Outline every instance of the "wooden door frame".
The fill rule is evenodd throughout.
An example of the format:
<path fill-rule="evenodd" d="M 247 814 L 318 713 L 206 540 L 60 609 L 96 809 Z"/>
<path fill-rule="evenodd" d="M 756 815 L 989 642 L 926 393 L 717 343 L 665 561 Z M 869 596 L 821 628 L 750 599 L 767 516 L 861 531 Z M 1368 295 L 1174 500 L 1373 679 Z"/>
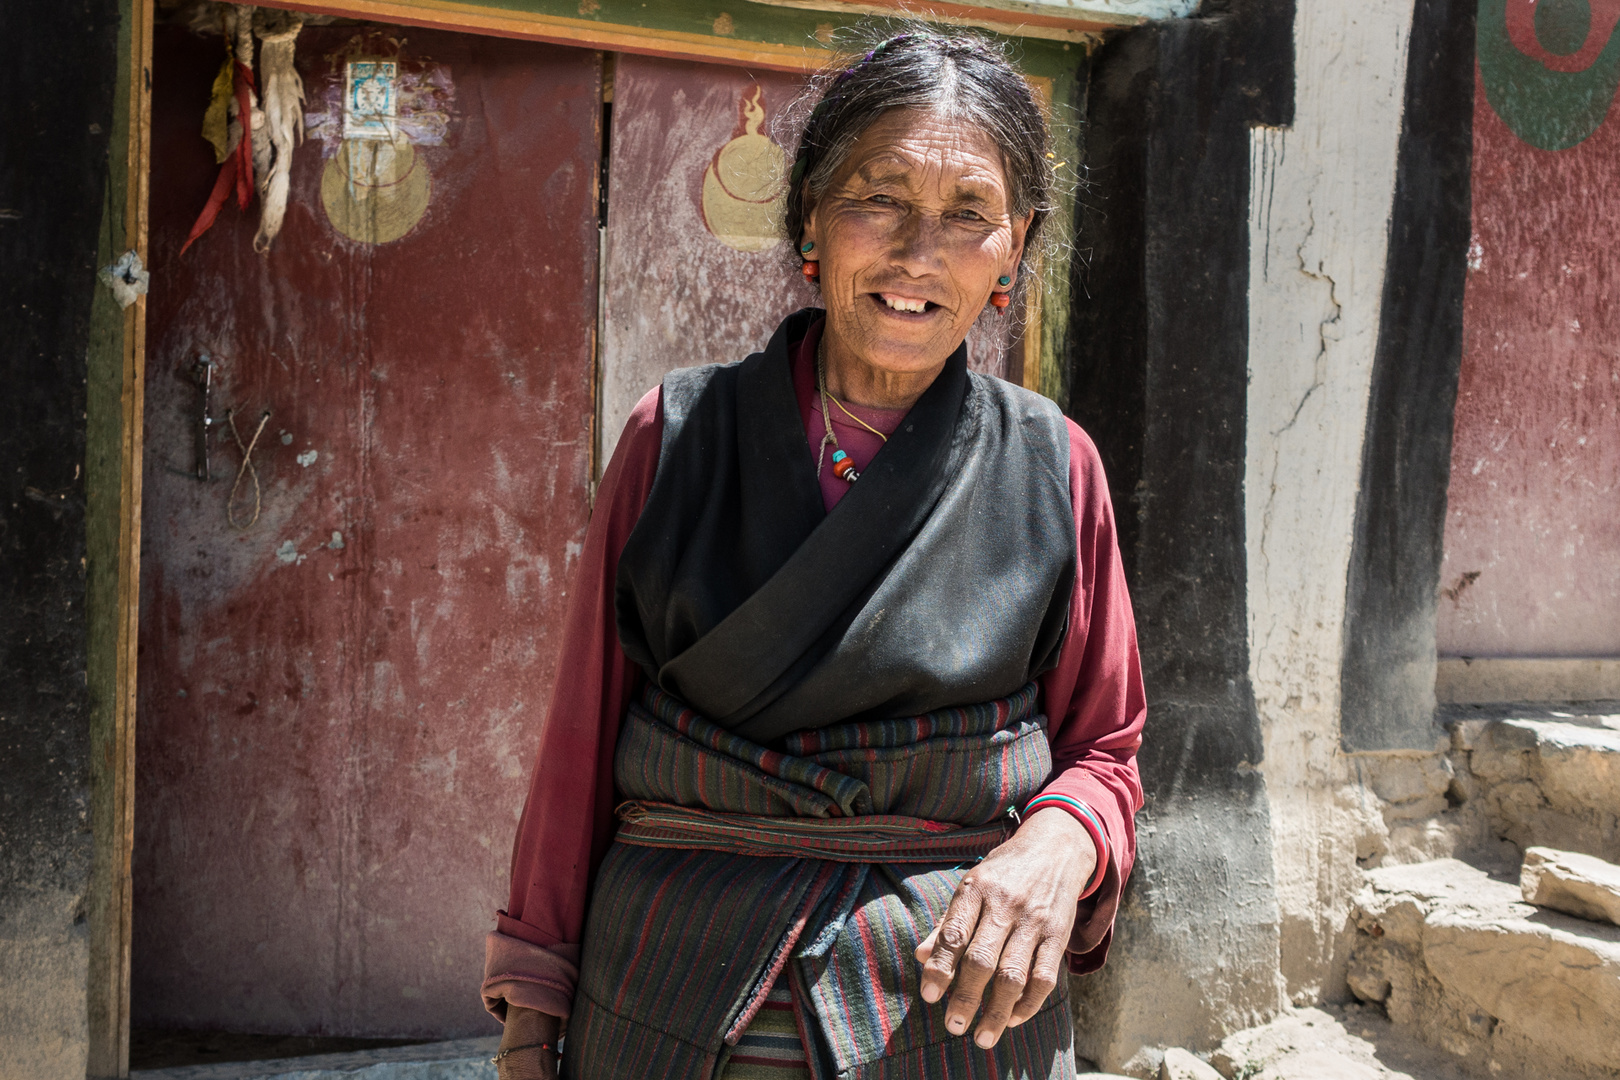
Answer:
<path fill-rule="evenodd" d="M 92 1078 L 128 1075 L 130 944 L 132 917 L 131 868 L 133 845 L 135 698 L 138 635 L 146 313 L 145 296 L 118 312 L 98 296 L 91 344 L 88 357 L 86 496 L 87 554 L 87 680 L 90 693 L 90 794 L 91 866 L 85 908 L 88 941 L 86 1074 Z M 151 65 L 154 0 L 123 0 L 113 138 L 109 156 L 102 259 L 133 251 L 147 261 Z M 97 543 L 100 531 L 111 543 Z"/>
<path fill-rule="evenodd" d="M 92 747 L 91 799 L 92 867 L 86 907 L 89 939 L 87 1077 L 127 1077 L 129 1070 L 130 1001 L 137 649 L 138 644 L 146 323 L 145 296 L 105 320 L 106 340 L 92 343 L 89 360 L 92 384 L 99 378 L 116 390 L 102 409 L 92 403 L 88 424 L 107 433 L 109 461 L 105 495 L 91 495 L 87 509 L 92 529 L 100 521 L 117 539 L 104 555 L 90 554 L 91 595 L 86 607 L 91 639 Z M 262 5 L 396 24 L 546 42 L 589 49 L 805 73 L 820 69 L 837 54 L 831 49 L 691 33 L 439 0 L 261 0 Z M 124 32 L 120 37 L 118 113 L 125 135 L 121 148 L 115 136 L 109 171 L 109 199 L 116 200 L 122 184 L 123 204 L 106 206 L 108 218 L 122 221 L 121 247 L 148 261 L 153 0 L 121 0 Z M 1042 291 L 1048 306 L 1062 293 L 1049 286 L 1033 295 L 1021 350 L 1024 385 L 1040 387 L 1043 372 L 1053 366 L 1053 324 L 1040 318 Z M 1053 103 L 1053 79 L 1032 77 L 1047 103 Z M 101 602 L 94 582 L 106 581 Z M 120 231 L 109 226 L 103 235 L 118 238 Z"/>

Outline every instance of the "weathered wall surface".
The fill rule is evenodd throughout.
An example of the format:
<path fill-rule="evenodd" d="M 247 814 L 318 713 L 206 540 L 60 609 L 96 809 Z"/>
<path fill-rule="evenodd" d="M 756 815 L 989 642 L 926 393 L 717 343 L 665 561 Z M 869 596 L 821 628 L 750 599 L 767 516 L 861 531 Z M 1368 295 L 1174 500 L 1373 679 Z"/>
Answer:
<path fill-rule="evenodd" d="M 1620 7 L 1592 4 L 1590 20 L 1577 19 L 1586 4 L 1546 2 L 1527 17 L 1523 1 L 1484 0 L 1480 7 L 1480 79 L 1474 115 L 1473 228 L 1465 306 L 1465 347 L 1458 395 L 1438 633 L 1442 656 L 1620 656 L 1620 306 L 1613 301 L 1620 286 L 1620 204 L 1611 186 L 1620 164 L 1620 119 L 1611 112 L 1620 78 Z"/>
<path fill-rule="evenodd" d="M 1103 973 L 1077 981 L 1077 1049 L 1110 1070 L 1152 1070 L 1163 1045 L 1211 1047 L 1228 1031 L 1262 1021 L 1282 1006 L 1270 809 L 1261 772 L 1261 730 L 1251 691 L 1246 608 L 1244 412 L 1249 357 L 1249 126 L 1288 124 L 1293 110 L 1292 3 L 1233 3 L 1216 17 L 1184 20 L 1123 36 L 1094 53 L 1088 72 L 1084 164 L 1097 186 L 1082 202 L 1078 244 L 1090 254 L 1077 277 L 1072 328 L 1075 370 L 1070 411 L 1096 438 L 1108 468 L 1136 610 L 1150 710 L 1141 761 L 1148 803 L 1137 824 L 1142 848 L 1116 927 L 1115 951 Z"/>
<path fill-rule="evenodd" d="M 609 460 L 629 413 L 641 396 L 673 367 L 734 362 L 763 346 L 783 316 L 819 302 L 803 281 L 785 243 L 773 236 L 789 153 L 771 138 L 804 86 L 803 76 L 626 55 L 616 63 L 603 264 L 603 300 L 599 390 L 600 434 L 599 473 Z"/>
<path fill-rule="evenodd" d="M 1333 963 L 1334 943 L 1359 880 L 1354 857 L 1363 819 L 1339 742 L 1340 667 L 1347 567 L 1352 546 L 1367 400 L 1377 338 L 1412 10 L 1411 0 L 1384 0 L 1350 7 L 1333 0 L 1300 0 L 1295 28 L 1297 91 L 1295 120 L 1290 128 L 1257 127 L 1252 131 L 1249 365 L 1245 486 L 1250 672 L 1262 725 L 1282 934 L 1281 959 L 1291 997 L 1303 1002 L 1335 995 L 1341 982 Z"/>
<path fill-rule="evenodd" d="M 68 4 L 0 6 L 0 286 L 0 595 L 0 1076 L 8 1080 L 77 1080 L 85 1076 L 87 1045 L 86 986 L 90 950 L 85 915 L 90 867 L 90 697 L 86 682 L 86 381 L 99 237 L 111 223 L 102 216 L 112 125 L 120 7 L 110 0 L 79 0 Z"/>

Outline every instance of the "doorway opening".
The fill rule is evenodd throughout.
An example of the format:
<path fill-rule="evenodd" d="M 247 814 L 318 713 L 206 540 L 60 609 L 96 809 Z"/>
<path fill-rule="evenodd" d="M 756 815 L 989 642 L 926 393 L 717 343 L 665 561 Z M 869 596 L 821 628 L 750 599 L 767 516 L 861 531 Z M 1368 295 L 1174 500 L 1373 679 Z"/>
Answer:
<path fill-rule="evenodd" d="M 781 121 L 804 90 L 806 73 L 322 16 L 306 18 L 292 46 L 307 136 L 292 149 L 284 221 L 266 246 L 259 200 L 243 211 L 228 199 L 211 227 L 186 246 L 222 168 L 204 122 L 228 60 L 218 5 L 163 8 L 152 41 L 150 216 L 134 842 L 130 1065 L 135 1069 L 389 1048 L 497 1035 L 478 998 L 484 935 L 506 898 L 509 848 L 554 680 L 570 572 L 583 544 L 593 488 L 632 405 L 672 367 L 738 359 L 761 346 L 783 315 L 815 302 L 772 220 L 787 164 Z M 975 334 L 969 349 L 976 369 L 1018 378 L 1022 352 L 1001 333 Z"/>

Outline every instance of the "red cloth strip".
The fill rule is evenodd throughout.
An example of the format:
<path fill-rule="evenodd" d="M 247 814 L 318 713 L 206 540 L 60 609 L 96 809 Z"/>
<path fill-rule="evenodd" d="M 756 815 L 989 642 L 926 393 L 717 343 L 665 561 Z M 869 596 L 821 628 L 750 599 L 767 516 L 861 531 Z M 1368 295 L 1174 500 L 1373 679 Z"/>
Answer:
<path fill-rule="evenodd" d="M 238 60 L 235 65 L 235 93 L 238 105 L 242 136 L 236 149 L 239 162 L 236 172 L 236 189 L 238 208 L 245 211 L 251 201 L 254 185 L 254 170 L 252 152 L 252 95 L 257 89 L 252 71 Z"/>
<path fill-rule="evenodd" d="M 181 256 L 202 235 L 212 227 L 227 198 L 234 188 L 239 209 L 245 210 L 250 203 L 254 184 L 251 139 L 251 91 L 257 90 L 253 74 L 245 65 L 236 61 L 234 84 L 242 133 L 237 145 L 222 164 L 211 193 L 180 251 Z"/>

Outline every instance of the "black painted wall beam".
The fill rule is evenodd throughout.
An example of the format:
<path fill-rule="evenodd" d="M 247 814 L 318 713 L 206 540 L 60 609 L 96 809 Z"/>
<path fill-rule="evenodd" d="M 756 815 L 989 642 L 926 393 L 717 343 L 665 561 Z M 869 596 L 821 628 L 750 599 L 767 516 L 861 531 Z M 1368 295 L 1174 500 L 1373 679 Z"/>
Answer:
<path fill-rule="evenodd" d="M 1345 643 L 1342 665 L 1341 740 L 1349 751 L 1432 748 L 1439 734 L 1434 724 L 1435 628 L 1455 404 L 1463 337 L 1463 302 L 1471 218 L 1470 193 L 1476 0 L 1418 0 L 1415 4 L 1379 334 L 1374 359 L 1352 554 L 1347 583 Z"/>
<path fill-rule="evenodd" d="M 1085 75 L 1084 188 L 1080 195 L 1071 328 L 1072 384 L 1070 412 L 1097 441 L 1109 474 L 1136 611 L 1150 698 L 1149 727 L 1142 756 L 1144 778 L 1156 791 L 1180 790 L 1196 774 L 1233 776 L 1261 758 L 1260 732 L 1248 678 L 1244 474 L 1248 317 L 1250 127 L 1293 120 L 1293 0 L 1209 6 L 1199 18 L 1171 21 L 1120 35 L 1094 52 Z"/>

